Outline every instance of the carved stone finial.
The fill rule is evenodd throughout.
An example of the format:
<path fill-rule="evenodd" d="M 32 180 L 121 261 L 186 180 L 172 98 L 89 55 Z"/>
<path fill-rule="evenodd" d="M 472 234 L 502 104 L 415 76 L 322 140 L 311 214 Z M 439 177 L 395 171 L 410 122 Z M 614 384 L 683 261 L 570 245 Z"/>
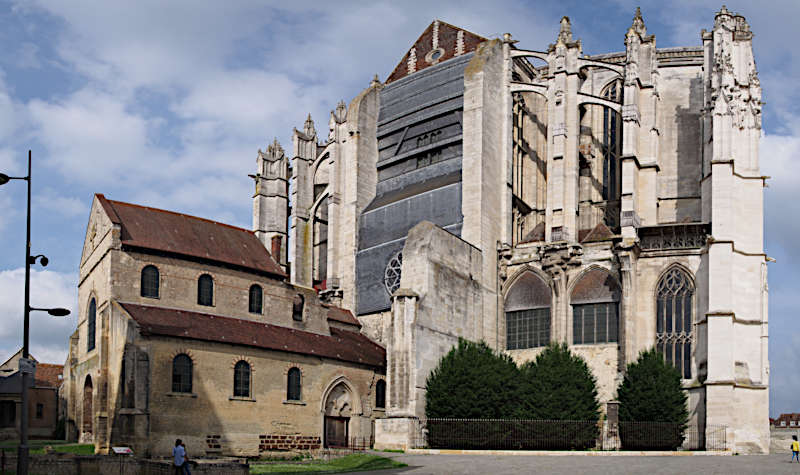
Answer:
<path fill-rule="evenodd" d="M 570 43 L 574 40 L 572 39 L 571 24 L 569 18 L 564 15 L 560 21 L 560 29 L 557 41 L 564 43 Z"/>
<path fill-rule="evenodd" d="M 459 30 L 457 34 L 456 40 L 455 51 L 454 55 L 457 56 L 464 54 L 464 32 L 463 30 Z"/>
<path fill-rule="evenodd" d="M 370 83 L 370 87 L 374 87 L 375 86 L 380 85 L 380 81 L 377 72 L 374 76 L 374 77 Z"/>
<path fill-rule="evenodd" d="M 316 132 L 312 118 L 310 113 L 309 113 L 306 120 L 304 124 L 304 134 L 310 137 L 316 135 Z"/>
<path fill-rule="evenodd" d="M 719 12 L 717 12 L 717 15 L 731 15 L 731 12 L 727 9 L 726 5 L 723 4 Z"/>
<path fill-rule="evenodd" d="M 267 157 L 270 161 L 274 161 L 283 157 L 284 156 L 284 152 L 276 137 L 273 142 L 274 143 L 269 144 L 267 148 Z M 260 148 L 259 153 L 261 154 Z"/>
<path fill-rule="evenodd" d="M 641 37 L 646 36 L 646 29 L 641 12 L 640 7 L 637 7 L 629 32 L 634 32 Z"/>
<path fill-rule="evenodd" d="M 433 24 L 432 46 L 433 51 L 434 50 L 438 48 L 439 48 L 439 27 L 440 25 L 439 20 L 435 20 Z"/>

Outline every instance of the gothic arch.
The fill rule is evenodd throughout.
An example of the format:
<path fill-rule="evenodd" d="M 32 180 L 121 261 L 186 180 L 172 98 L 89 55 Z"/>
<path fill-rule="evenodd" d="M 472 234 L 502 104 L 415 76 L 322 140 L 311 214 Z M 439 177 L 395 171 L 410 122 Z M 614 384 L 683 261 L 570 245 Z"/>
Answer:
<path fill-rule="evenodd" d="M 324 416 L 326 413 L 326 407 L 329 398 L 333 392 L 339 385 L 343 385 L 351 394 L 350 402 L 352 406 L 351 413 L 354 416 L 362 414 L 363 412 L 360 396 L 356 390 L 354 385 L 350 382 L 348 378 L 342 375 L 337 377 L 328 384 L 323 392 L 320 405 L 320 411 Z"/>
<path fill-rule="evenodd" d="M 532 269 L 523 269 L 512 278 L 503 294 L 503 303 L 505 322 L 505 349 L 512 350 L 539 347 L 547 345 L 550 341 L 552 318 L 553 288 L 540 274 Z"/>
<path fill-rule="evenodd" d="M 609 270 L 593 264 L 582 272 L 569 285 L 569 302 L 571 309 L 570 316 L 571 344 L 602 344 L 619 342 L 619 334 L 621 287 L 618 281 Z"/>
<path fill-rule="evenodd" d="M 505 297 L 508 291 L 515 285 L 517 280 L 524 274 L 527 272 L 531 272 L 535 274 L 543 280 L 552 291 L 554 287 L 552 279 L 549 275 L 540 269 L 529 264 L 525 264 L 514 272 L 511 276 L 506 279 L 501 288 L 502 294 Z"/>
<path fill-rule="evenodd" d="M 693 372 L 694 327 L 696 319 L 696 286 L 693 273 L 683 265 L 679 263 L 670 263 L 659 276 L 654 287 L 653 303 L 655 307 L 655 348 L 663 354 L 665 360 L 677 368 L 683 379 L 691 379 Z"/>
<path fill-rule="evenodd" d="M 622 287 L 620 282 L 610 269 L 604 267 L 597 264 L 592 264 L 581 271 L 578 275 L 571 279 L 567 287 L 567 293 L 570 297 L 570 303 L 572 300 L 572 294 L 575 289 L 576 284 L 582 279 L 590 272 L 595 271 L 601 271 L 608 275 L 608 276 L 619 289 L 623 288 Z"/>
<path fill-rule="evenodd" d="M 83 392 L 83 409 L 81 429 L 84 434 L 93 434 L 93 384 L 91 375 L 87 374 L 84 381 Z"/>
<path fill-rule="evenodd" d="M 656 280 L 652 290 L 652 294 L 653 298 L 656 298 L 658 294 L 658 285 L 667 273 L 671 271 L 673 268 L 677 268 L 685 273 L 689 280 L 692 286 L 696 292 L 697 286 L 694 272 L 685 264 L 681 262 L 670 262 L 663 267 Z"/>

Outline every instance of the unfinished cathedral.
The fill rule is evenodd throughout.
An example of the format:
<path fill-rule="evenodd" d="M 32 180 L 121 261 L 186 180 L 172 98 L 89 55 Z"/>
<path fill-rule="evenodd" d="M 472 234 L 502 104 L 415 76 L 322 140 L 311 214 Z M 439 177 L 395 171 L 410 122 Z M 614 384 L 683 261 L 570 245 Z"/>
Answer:
<path fill-rule="evenodd" d="M 320 133 L 309 115 L 301 130 L 295 129 L 288 154 L 276 142 L 258 156 L 253 230 L 282 265 L 289 267 L 291 284 L 316 289 L 323 300 L 352 311 L 367 335 L 387 349 L 387 417 L 375 421 L 376 446 L 408 447 L 412 420 L 424 417 L 425 377 L 460 337 L 484 341 L 521 362 L 532 360 L 548 342 L 564 342 L 585 359 L 595 375 L 601 402 L 613 401 L 625 368 L 641 351 L 656 346 L 681 373 L 689 397 L 690 423 L 702 433 L 708 425 L 726 425 L 728 448 L 743 453 L 768 451 L 767 257 L 763 248 L 763 186 L 758 154 L 761 129 L 761 90 L 752 51 L 752 33 L 745 18 L 721 7 L 710 31 L 700 31 L 697 46 L 659 49 L 638 8 L 619 52 L 587 56 L 564 16 L 554 43 L 541 50 L 528 49 L 508 35 L 490 40 L 443 22 L 433 21 L 383 83 L 376 79 L 348 105 L 340 102 L 331 113 L 326 132 Z"/>

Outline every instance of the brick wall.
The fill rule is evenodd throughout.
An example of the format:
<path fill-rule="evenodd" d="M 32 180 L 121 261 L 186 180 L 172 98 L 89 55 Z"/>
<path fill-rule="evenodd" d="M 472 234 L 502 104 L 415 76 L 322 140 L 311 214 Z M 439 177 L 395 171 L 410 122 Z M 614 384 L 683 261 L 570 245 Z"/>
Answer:
<path fill-rule="evenodd" d="M 308 450 L 319 449 L 321 445 L 320 437 L 316 436 L 288 435 L 279 435 L 275 434 L 271 435 L 260 435 L 259 452 L 278 450 Z"/>

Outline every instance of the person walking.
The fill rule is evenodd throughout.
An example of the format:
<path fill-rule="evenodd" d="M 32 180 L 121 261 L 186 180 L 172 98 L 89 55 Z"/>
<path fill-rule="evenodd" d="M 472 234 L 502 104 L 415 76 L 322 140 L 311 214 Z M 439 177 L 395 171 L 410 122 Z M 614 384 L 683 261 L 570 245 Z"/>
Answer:
<path fill-rule="evenodd" d="M 800 442 L 798 442 L 798 438 L 797 435 L 793 435 L 792 438 L 793 439 L 791 445 L 792 454 L 792 458 L 791 462 L 794 462 L 796 458 L 799 464 L 800 462 Z"/>
<path fill-rule="evenodd" d="M 186 455 L 185 448 L 181 439 L 177 439 L 175 443 L 175 447 L 173 449 L 174 466 L 175 470 L 175 475 L 183 475 L 185 472 L 186 459 Z"/>

